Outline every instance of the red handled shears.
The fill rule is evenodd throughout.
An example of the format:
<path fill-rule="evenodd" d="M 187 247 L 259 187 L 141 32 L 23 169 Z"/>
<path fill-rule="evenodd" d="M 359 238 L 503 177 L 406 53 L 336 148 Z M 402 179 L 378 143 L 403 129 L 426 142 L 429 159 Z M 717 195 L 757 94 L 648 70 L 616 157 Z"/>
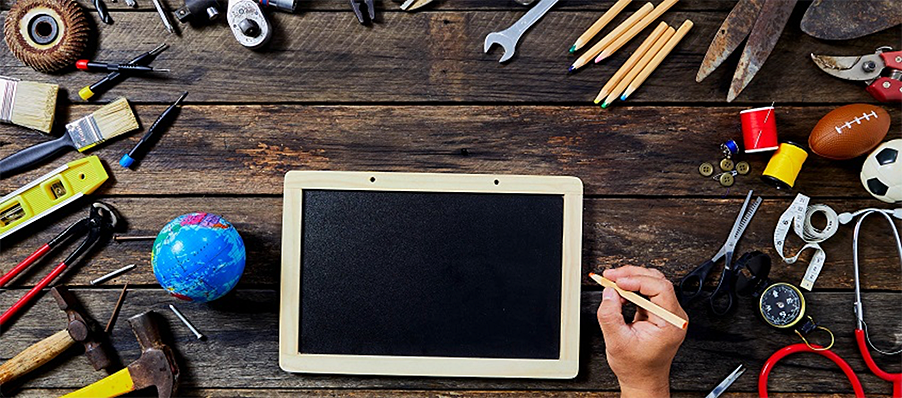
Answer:
<path fill-rule="evenodd" d="M 811 54 L 811 58 L 821 70 L 835 77 L 847 80 L 864 81 L 869 85 L 865 90 L 876 99 L 882 102 L 902 102 L 902 55 L 902 51 L 895 51 L 890 47 L 879 47 L 874 54 L 859 56 L 827 56 Z"/>
<path fill-rule="evenodd" d="M 89 216 L 74 223 L 15 266 L 12 270 L 0 277 L 0 287 L 4 286 L 17 275 L 30 266 L 53 249 L 62 245 L 76 236 L 85 235 L 85 238 L 77 248 L 21 298 L 0 316 L 0 327 L 6 324 L 9 319 L 31 301 L 42 289 L 46 287 L 68 267 L 93 248 L 101 238 L 109 237 L 118 221 L 117 213 L 109 206 L 100 202 L 96 202 L 91 205 Z"/>

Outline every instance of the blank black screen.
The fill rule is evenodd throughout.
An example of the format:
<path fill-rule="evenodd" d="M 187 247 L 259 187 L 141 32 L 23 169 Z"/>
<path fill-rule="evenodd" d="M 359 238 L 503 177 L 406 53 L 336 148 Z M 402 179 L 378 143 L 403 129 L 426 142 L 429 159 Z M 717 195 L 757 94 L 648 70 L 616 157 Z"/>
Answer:
<path fill-rule="evenodd" d="M 484 194 L 303 190 L 301 297 L 299 351 L 306 354 L 473 357 L 559 359 L 560 338 L 563 222 L 563 195 Z"/>

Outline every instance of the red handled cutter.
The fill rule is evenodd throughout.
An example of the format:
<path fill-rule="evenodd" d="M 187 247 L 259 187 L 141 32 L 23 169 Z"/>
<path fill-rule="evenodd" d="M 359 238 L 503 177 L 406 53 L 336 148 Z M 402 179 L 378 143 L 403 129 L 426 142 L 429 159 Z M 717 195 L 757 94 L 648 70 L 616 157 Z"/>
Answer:
<path fill-rule="evenodd" d="M 0 327 L 6 324 L 9 319 L 18 312 L 38 294 L 42 289 L 46 287 L 55 279 L 70 265 L 93 248 L 101 238 L 110 236 L 118 220 L 116 213 L 110 206 L 100 202 L 96 202 L 91 205 L 89 216 L 76 222 L 34 252 L 0 278 L 0 287 L 5 286 L 9 281 L 49 252 L 71 240 L 74 236 L 86 235 L 85 239 L 76 249 L 5 312 L 0 317 Z"/>
<path fill-rule="evenodd" d="M 902 51 L 895 51 L 890 47 L 879 47 L 874 54 L 859 56 L 827 56 L 811 54 L 811 58 L 821 70 L 835 77 L 847 80 L 864 81 L 869 85 L 865 90 L 876 99 L 882 102 L 902 102 L 902 55 Z"/>

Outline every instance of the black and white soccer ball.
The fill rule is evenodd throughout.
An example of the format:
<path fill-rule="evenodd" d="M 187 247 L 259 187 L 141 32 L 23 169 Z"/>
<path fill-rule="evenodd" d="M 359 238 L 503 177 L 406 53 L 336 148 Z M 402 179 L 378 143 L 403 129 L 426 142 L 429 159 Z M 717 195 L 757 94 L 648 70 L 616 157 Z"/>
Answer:
<path fill-rule="evenodd" d="M 880 200 L 889 203 L 902 203 L 902 139 L 895 139 L 883 143 L 870 153 L 863 164 L 860 179 L 865 188 L 871 195 Z"/>

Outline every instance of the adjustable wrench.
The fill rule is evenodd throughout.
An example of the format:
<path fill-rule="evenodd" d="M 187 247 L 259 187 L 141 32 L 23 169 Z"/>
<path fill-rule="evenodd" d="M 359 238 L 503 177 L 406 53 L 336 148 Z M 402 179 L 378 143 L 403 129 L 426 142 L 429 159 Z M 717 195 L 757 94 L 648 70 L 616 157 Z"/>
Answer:
<path fill-rule="evenodd" d="M 507 29 L 500 32 L 493 32 L 487 35 L 484 44 L 484 51 L 487 53 L 494 44 L 500 44 L 505 52 L 499 62 L 503 63 L 512 58 L 515 52 L 517 44 L 522 34 L 532 26 L 537 21 L 553 6 L 559 1 L 557 0 L 542 0 L 517 21 L 517 22 Z"/>

